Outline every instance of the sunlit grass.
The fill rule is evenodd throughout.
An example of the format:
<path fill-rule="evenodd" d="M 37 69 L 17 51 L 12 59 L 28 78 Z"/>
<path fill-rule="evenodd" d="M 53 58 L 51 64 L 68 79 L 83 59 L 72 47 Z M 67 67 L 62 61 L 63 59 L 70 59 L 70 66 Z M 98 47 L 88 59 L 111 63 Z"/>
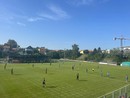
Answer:
<path fill-rule="evenodd" d="M 125 82 L 125 76 L 126 74 L 130 75 L 130 68 L 126 67 L 120 67 L 108 65 L 100 65 L 97 63 L 76 62 L 68 62 L 62 63 L 64 62 L 61 62 L 57 63 L 52 63 L 51 67 L 49 63 L 38 64 L 34 64 L 34 68 L 31 63 L 29 64 L 8 64 L 5 70 L 4 68 L 4 64 L 0 64 L 0 98 L 95 98 L 111 91 L 119 88 L 127 84 L 129 84 Z M 46 81 L 46 87 L 42 87 L 42 82 L 45 77 Z M 79 73 L 79 80 L 76 80 L 76 74 Z M 107 77 L 106 73 L 109 71 L 110 73 L 110 77 Z M 13 68 L 14 73 L 12 76 L 11 73 L 11 68 Z M 73 71 L 72 68 L 73 65 L 75 65 L 75 69 Z M 101 71 L 102 69 L 103 75 L 103 76 L 100 75 Z M 86 67 L 88 70 L 88 72 L 86 72 Z M 46 72 L 46 67 L 47 69 L 47 75 Z M 94 69 L 94 71 L 91 70 Z"/>

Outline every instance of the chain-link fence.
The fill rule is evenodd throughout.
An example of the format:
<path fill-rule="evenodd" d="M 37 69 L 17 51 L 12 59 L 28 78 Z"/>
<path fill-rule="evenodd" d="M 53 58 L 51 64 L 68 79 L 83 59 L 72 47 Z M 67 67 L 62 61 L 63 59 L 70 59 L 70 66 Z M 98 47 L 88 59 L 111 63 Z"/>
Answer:
<path fill-rule="evenodd" d="M 106 94 L 99 97 L 97 98 L 130 98 L 130 84 L 128 85 L 127 85 L 118 89 Z"/>

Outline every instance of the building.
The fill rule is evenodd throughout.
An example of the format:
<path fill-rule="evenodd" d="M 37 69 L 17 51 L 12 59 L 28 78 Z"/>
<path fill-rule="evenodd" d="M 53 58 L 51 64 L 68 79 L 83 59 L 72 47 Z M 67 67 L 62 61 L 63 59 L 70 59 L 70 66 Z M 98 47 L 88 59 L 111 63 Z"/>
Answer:
<path fill-rule="evenodd" d="M 105 53 L 110 54 L 110 50 L 108 49 L 104 50 L 102 50 L 102 53 Z"/>
<path fill-rule="evenodd" d="M 10 46 L 6 44 L 3 46 L 3 51 L 6 52 L 10 51 Z"/>
<path fill-rule="evenodd" d="M 46 54 L 46 50 L 45 47 L 42 47 L 38 49 L 39 53 L 42 54 Z"/>
<path fill-rule="evenodd" d="M 84 50 L 80 50 L 80 54 L 84 54 Z"/>
<path fill-rule="evenodd" d="M 130 46 L 126 46 L 122 48 L 124 49 L 122 50 L 130 50 Z"/>
<path fill-rule="evenodd" d="M 3 45 L 0 45 L 0 51 L 3 51 Z"/>
<path fill-rule="evenodd" d="M 33 52 L 33 48 L 30 46 L 29 46 L 24 50 L 26 51 Z"/>
<path fill-rule="evenodd" d="M 123 52 L 126 53 L 130 53 L 130 46 L 127 46 L 123 47 Z"/>

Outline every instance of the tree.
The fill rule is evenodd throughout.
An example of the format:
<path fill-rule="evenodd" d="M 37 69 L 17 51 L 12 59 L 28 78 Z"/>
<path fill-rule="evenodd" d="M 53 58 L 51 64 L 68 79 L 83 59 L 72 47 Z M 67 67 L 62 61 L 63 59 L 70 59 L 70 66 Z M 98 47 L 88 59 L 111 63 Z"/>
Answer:
<path fill-rule="evenodd" d="M 102 53 L 100 46 L 97 50 L 98 53 Z"/>
<path fill-rule="evenodd" d="M 62 58 L 66 57 L 65 54 L 65 50 L 60 50 L 59 52 L 58 50 L 59 58 Z"/>
<path fill-rule="evenodd" d="M 84 50 L 84 54 L 89 54 L 89 50 Z"/>
<path fill-rule="evenodd" d="M 57 51 L 53 51 L 51 50 L 47 52 L 47 56 L 48 56 L 52 59 L 60 59 L 59 52 Z"/>
<path fill-rule="evenodd" d="M 38 47 L 34 48 L 33 49 L 34 54 L 39 54 Z"/>
<path fill-rule="evenodd" d="M 10 47 L 12 49 L 13 48 L 17 48 L 18 46 L 17 42 L 14 40 L 9 39 L 7 43 Z"/>
<path fill-rule="evenodd" d="M 121 62 L 126 61 L 128 60 L 128 56 L 126 54 L 126 56 L 122 54 L 122 53 L 119 48 L 115 48 L 111 50 L 109 55 L 108 53 L 105 58 L 105 61 L 110 62 L 114 62 L 118 64 L 116 65 L 120 65 Z"/>
<path fill-rule="evenodd" d="M 72 49 L 73 59 L 75 59 L 80 56 L 79 49 L 78 45 L 74 44 L 73 46 L 72 44 Z"/>
<path fill-rule="evenodd" d="M 2 56 L 3 52 L 3 47 L 4 46 L 0 45 L 0 58 L 2 58 L 3 54 Z"/>
<path fill-rule="evenodd" d="M 106 56 L 104 52 L 103 54 L 100 47 L 98 49 L 94 48 L 93 52 L 88 53 L 87 58 L 87 60 L 94 61 L 98 62 L 103 60 L 105 57 Z"/>
<path fill-rule="evenodd" d="M 98 53 L 97 49 L 95 47 L 92 53 L 95 55 L 97 53 Z"/>
<path fill-rule="evenodd" d="M 72 54 L 73 56 L 72 50 L 67 50 L 69 49 L 65 50 L 64 54 L 65 56 L 65 58 L 72 59 Z"/>

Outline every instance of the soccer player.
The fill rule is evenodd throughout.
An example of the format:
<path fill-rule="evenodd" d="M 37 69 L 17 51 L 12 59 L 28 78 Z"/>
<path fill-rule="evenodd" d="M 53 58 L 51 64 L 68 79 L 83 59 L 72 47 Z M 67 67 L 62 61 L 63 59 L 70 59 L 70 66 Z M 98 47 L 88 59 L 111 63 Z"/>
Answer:
<path fill-rule="evenodd" d="M 50 61 L 50 67 L 52 63 Z"/>
<path fill-rule="evenodd" d="M 7 63 L 4 65 L 4 69 L 6 69 Z"/>
<path fill-rule="evenodd" d="M 60 67 L 60 62 L 59 64 L 59 69 Z"/>
<path fill-rule="evenodd" d="M 103 74 L 102 69 L 100 72 L 100 75 L 102 78 Z"/>
<path fill-rule="evenodd" d="M 13 67 L 11 70 L 11 75 L 13 75 Z"/>
<path fill-rule="evenodd" d="M 34 68 L 34 64 L 32 64 L 33 69 Z"/>
<path fill-rule="evenodd" d="M 72 70 L 74 70 L 74 64 L 72 67 Z"/>
<path fill-rule="evenodd" d="M 99 69 L 99 65 L 98 64 L 97 69 Z"/>
<path fill-rule="evenodd" d="M 79 80 L 79 73 L 77 73 L 77 80 Z"/>
<path fill-rule="evenodd" d="M 107 72 L 107 77 L 110 77 L 110 72 Z"/>
<path fill-rule="evenodd" d="M 42 83 L 44 88 L 45 87 L 46 87 L 45 79 L 45 77 Z"/>
<path fill-rule="evenodd" d="M 126 82 L 128 82 L 128 75 L 126 75 L 126 76 L 125 79 L 126 77 Z"/>
<path fill-rule="evenodd" d="M 88 72 L 88 69 L 86 67 L 86 72 Z"/>
<path fill-rule="evenodd" d="M 45 72 L 47 75 L 47 70 L 48 72 L 47 67 Z"/>

